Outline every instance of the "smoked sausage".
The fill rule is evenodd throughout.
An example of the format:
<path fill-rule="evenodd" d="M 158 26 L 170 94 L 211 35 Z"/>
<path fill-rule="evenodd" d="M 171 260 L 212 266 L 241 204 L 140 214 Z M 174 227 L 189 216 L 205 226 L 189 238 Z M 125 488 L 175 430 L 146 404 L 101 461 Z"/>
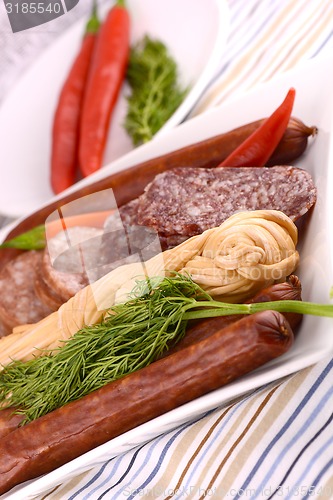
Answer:
<path fill-rule="evenodd" d="M 290 117 L 289 124 L 284 134 L 283 139 L 278 145 L 273 154 L 265 165 L 270 167 L 275 165 L 291 163 L 301 155 L 306 149 L 308 141 L 308 137 L 315 136 L 318 132 L 317 127 L 308 127 L 296 117 Z"/>
<path fill-rule="evenodd" d="M 170 346 L 169 350 L 164 353 L 161 357 L 166 357 L 173 353 L 183 349 L 213 335 L 218 330 L 226 327 L 239 320 L 242 317 L 238 315 L 226 315 L 228 316 L 213 317 L 191 322 L 184 337 L 176 344 Z M 259 291 L 249 300 L 245 303 L 257 303 L 281 300 L 302 300 L 301 295 L 302 288 L 299 278 L 295 275 L 291 275 L 287 281 L 271 285 Z M 297 313 L 282 313 L 288 321 L 294 333 L 301 323 L 303 316 Z"/>
<path fill-rule="evenodd" d="M 239 315 L 229 315 L 213 318 L 208 318 L 190 322 L 184 338 L 175 345 L 170 345 L 169 348 L 161 357 L 165 357 L 172 354 L 212 335 L 217 331 L 241 319 Z M 296 275 L 292 275 L 284 282 L 271 285 L 257 292 L 247 303 L 255 303 L 279 300 L 302 300 L 301 295 L 302 287 L 299 279 Z M 13 409 L 0 410 L 0 438 L 4 436 L 15 429 L 23 419 L 22 415 L 13 414 Z M 283 313 L 294 332 L 299 325 L 302 319 L 302 315 L 295 313 Z"/>
<path fill-rule="evenodd" d="M 8 408 L 6 409 L 2 409 L 0 412 L 0 439 L 2 438 L 11 432 L 18 428 L 19 424 L 23 421 L 23 415 L 17 414 L 15 412 L 13 408 Z"/>
<path fill-rule="evenodd" d="M 20 221 L 7 236 L 7 240 L 27 231 L 40 224 L 44 224 L 47 217 L 58 208 L 78 198 L 97 192 L 112 188 L 114 192 L 118 208 L 141 195 L 148 183 L 152 181 L 156 175 L 176 167 L 216 167 L 222 161 L 255 130 L 260 126 L 264 119 L 246 124 L 232 130 L 181 148 L 163 155 L 132 166 L 122 171 L 114 173 L 87 186 L 79 187 L 72 193 L 63 195 Z M 272 155 L 269 162 L 270 166 L 280 164 L 290 164 L 302 154 L 307 146 L 309 136 L 316 134 L 316 128 L 307 126 L 297 118 L 292 117 L 284 135 L 277 149 L 278 156 Z M 1 259 L 8 259 L 18 251 L 11 249 L 3 249 L 1 253 Z"/>
<path fill-rule="evenodd" d="M 217 389 L 285 353 L 292 345 L 294 336 L 291 327 L 283 315 L 274 311 L 263 311 L 243 318 L 221 330 L 216 331 L 212 336 L 158 361 L 121 379 L 117 380 L 90 394 L 17 429 L 6 436 L 0 442 L 0 494 L 5 493 L 16 485 L 49 472 L 69 461 L 119 435 L 158 416 L 209 392 Z"/>

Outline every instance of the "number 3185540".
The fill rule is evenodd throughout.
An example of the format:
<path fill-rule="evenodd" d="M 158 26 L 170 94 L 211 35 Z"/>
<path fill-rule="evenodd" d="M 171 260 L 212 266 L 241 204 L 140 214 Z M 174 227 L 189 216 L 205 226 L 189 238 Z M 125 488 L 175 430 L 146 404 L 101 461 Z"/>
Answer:
<path fill-rule="evenodd" d="M 61 12 L 62 7 L 60 2 L 52 4 L 50 3 L 46 4 L 41 2 L 36 2 L 26 3 L 28 2 L 18 3 L 18 2 L 14 4 L 12 3 L 6 3 L 5 6 L 8 14 L 17 13 L 27 14 L 28 13 L 32 14 L 37 13 L 41 14 L 46 13 L 53 13 L 57 14 Z"/>

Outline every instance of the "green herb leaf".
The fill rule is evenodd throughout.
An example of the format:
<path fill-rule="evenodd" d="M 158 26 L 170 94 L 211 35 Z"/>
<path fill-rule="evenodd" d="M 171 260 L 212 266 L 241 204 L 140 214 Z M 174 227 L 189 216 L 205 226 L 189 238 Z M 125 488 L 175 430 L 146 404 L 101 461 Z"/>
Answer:
<path fill-rule="evenodd" d="M 178 72 L 176 63 L 169 53 L 165 45 L 160 41 L 145 36 L 138 44 L 131 49 L 127 74 L 127 80 L 131 88 L 131 93 L 128 99 L 128 110 L 124 125 L 134 144 L 138 145 L 149 141 L 171 116 L 183 101 L 189 89 L 182 89 L 178 82 Z"/>
<path fill-rule="evenodd" d="M 119 304 L 110 309 L 109 314 L 101 324 L 83 328 L 56 350 L 53 356 L 49 353 L 26 362 L 14 361 L 3 369 L 0 375 L 0 402 L 4 405 L 18 407 L 25 416 L 24 424 L 72 401 L 80 398 L 112 381 L 120 378 L 150 364 L 168 349 L 168 344 L 177 342 L 184 336 L 188 320 L 236 314 L 252 314 L 259 311 L 268 310 L 333 317 L 333 305 L 318 304 L 300 301 L 286 300 L 262 303 L 232 304 L 216 301 L 188 277 L 175 273 L 172 277 L 151 279 L 138 282 L 129 301 L 123 304 Z"/>
<path fill-rule="evenodd" d="M 124 304 L 116 305 L 111 309 L 107 318 L 100 324 L 84 328 L 79 331 L 62 345 L 52 356 L 47 353 L 26 362 L 15 361 L 8 365 L 0 374 L 0 399 L 3 403 L 21 408 L 26 418 L 25 422 L 35 419 L 69 402 L 77 399 L 103 386 L 107 383 L 117 379 L 148 365 L 166 350 L 170 341 L 176 342 L 182 338 L 185 332 L 186 322 L 182 321 L 183 313 L 187 307 L 196 303 L 196 299 L 209 298 L 195 283 L 183 277 L 176 277 L 172 279 L 140 281 L 133 292 L 133 298 Z"/>
<path fill-rule="evenodd" d="M 39 250 L 45 248 L 46 243 L 45 234 L 45 225 L 40 225 L 7 241 L 3 242 L 0 246 L 0 248 L 13 248 L 23 250 Z"/>

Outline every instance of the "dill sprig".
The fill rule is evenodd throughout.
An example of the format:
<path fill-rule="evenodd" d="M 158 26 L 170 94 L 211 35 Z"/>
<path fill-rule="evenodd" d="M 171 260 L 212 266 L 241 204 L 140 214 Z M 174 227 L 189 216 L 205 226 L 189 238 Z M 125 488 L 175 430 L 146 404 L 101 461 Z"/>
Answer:
<path fill-rule="evenodd" d="M 112 381 L 118 379 L 150 364 L 166 351 L 170 343 L 174 344 L 184 337 L 188 320 L 236 314 L 251 314 L 265 310 L 270 310 L 333 317 L 333 305 L 289 300 L 244 304 L 232 304 L 216 301 L 189 277 L 175 273 L 171 277 L 149 279 L 138 281 L 128 301 L 111 308 L 102 323 L 83 328 L 72 337 L 64 342 L 53 354 L 46 353 L 27 362 L 15 361 L 6 366 L 0 374 L 0 401 L 3 405 L 19 407 L 18 412 L 25 415 L 24 423 L 35 419 L 57 408 L 82 397 Z"/>
<path fill-rule="evenodd" d="M 171 116 L 179 106 L 188 92 L 188 88 L 182 89 L 178 82 L 178 71 L 176 62 L 169 53 L 167 48 L 161 41 L 145 36 L 140 42 L 131 48 L 126 77 L 131 89 L 130 95 L 127 99 L 128 103 L 128 109 L 124 125 L 126 130 L 132 139 L 134 145 L 139 145 L 150 140 Z"/>
<path fill-rule="evenodd" d="M 187 321 L 182 321 L 183 312 L 199 300 L 210 300 L 209 296 L 194 282 L 181 276 L 162 279 L 157 278 L 139 281 L 127 302 L 112 307 L 102 323 L 80 329 L 75 335 L 66 341 L 51 354 L 47 352 L 43 355 L 25 362 L 15 361 L 6 366 L 0 374 L 0 401 L 10 406 L 20 407 L 19 412 L 25 415 L 25 422 L 33 420 L 69 402 L 77 399 L 111 382 L 150 364 L 168 348 L 168 343 L 179 341 L 184 335 Z"/>

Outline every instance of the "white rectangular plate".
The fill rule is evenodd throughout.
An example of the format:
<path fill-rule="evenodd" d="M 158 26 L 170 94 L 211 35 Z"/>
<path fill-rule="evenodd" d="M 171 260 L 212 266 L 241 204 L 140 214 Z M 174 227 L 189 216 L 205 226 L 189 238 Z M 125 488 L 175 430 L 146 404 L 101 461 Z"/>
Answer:
<path fill-rule="evenodd" d="M 329 303 L 329 291 L 333 284 L 332 267 L 332 224 L 330 215 L 333 211 L 333 169 L 329 167 L 332 160 L 333 60 L 325 58 L 311 61 L 266 83 L 240 98 L 192 119 L 107 167 L 95 177 L 83 182 L 88 183 L 112 172 L 146 159 L 217 134 L 253 120 L 267 116 L 278 106 L 291 86 L 296 88 L 296 100 L 293 114 L 309 125 L 317 125 L 319 135 L 311 142 L 306 152 L 296 164 L 311 173 L 318 190 L 318 200 L 314 210 L 304 239 L 300 248 L 301 262 L 298 272 L 303 285 L 303 299 L 325 303 Z M 333 351 L 333 320 L 319 317 L 305 317 L 293 347 L 288 353 L 250 374 L 220 389 L 210 393 L 130 431 L 104 444 L 42 477 L 17 487 L 1 498 L 7 499 L 32 498 L 47 491 L 66 480 L 91 468 L 187 421 L 194 419 L 208 411 L 262 385 L 288 375 L 317 362 Z M 4 237 L 6 230 L 0 236 Z"/>

